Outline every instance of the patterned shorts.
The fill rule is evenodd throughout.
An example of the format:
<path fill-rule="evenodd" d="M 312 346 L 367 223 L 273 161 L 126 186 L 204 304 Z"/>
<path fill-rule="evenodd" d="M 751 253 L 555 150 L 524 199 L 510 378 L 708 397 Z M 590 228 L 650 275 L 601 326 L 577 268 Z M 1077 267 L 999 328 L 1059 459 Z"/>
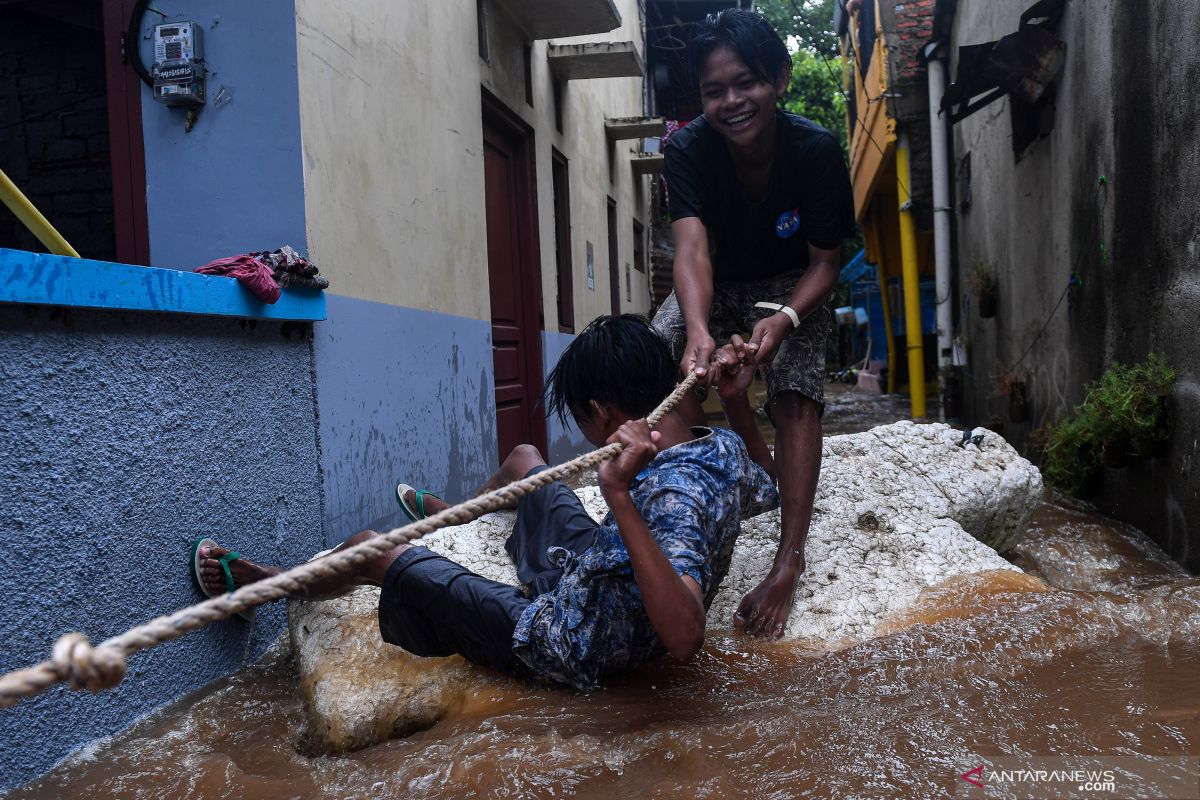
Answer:
<path fill-rule="evenodd" d="M 823 395 L 826 341 L 832 325 L 832 315 L 827 304 L 822 304 L 782 341 L 774 359 L 767 368 L 767 386 L 768 406 L 780 392 L 795 391 L 817 402 L 823 411 L 824 406 Z M 747 338 L 758 321 L 777 312 L 755 306 L 756 302 L 788 303 L 801 273 L 794 272 L 758 281 L 715 283 L 708 329 L 719 347 L 726 343 L 731 335 L 738 333 Z M 652 325 L 668 344 L 675 359 L 681 361 L 686 344 L 686 324 L 673 291 L 654 316 Z"/>

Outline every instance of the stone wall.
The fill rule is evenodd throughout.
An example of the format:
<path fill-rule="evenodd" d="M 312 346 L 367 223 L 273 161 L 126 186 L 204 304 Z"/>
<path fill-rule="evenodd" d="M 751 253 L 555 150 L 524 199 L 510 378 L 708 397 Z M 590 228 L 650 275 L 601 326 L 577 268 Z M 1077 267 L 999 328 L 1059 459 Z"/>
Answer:
<path fill-rule="evenodd" d="M 927 78 L 923 49 L 933 38 L 935 0 L 916 0 L 912 2 L 880 2 L 880 20 L 883 25 L 888 53 L 888 113 L 895 117 L 909 137 L 910 157 L 910 175 L 907 189 L 913 203 L 914 221 L 919 231 L 927 231 L 933 228 L 931 160 L 932 156 Z M 929 263 L 920 265 L 923 272 L 931 272 L 933 255 L 930 249 Z"/>

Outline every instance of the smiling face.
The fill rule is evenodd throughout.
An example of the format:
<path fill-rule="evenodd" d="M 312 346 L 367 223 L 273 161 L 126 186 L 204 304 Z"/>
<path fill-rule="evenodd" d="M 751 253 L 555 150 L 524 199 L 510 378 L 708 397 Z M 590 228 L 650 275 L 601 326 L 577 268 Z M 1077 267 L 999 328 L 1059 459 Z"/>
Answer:
<path fill-rule="evenodd" d="M 776 103 L 786 89 L 788 76 L 784 73 L 773 84 L 759 79 L 730 47 L 718 47 L 707 56 L 700 74 L 700 91 L 703 113 L 706 119 L 726 140 L 733 148 L 750 150 L 771 141 L 774 133 Z"/>

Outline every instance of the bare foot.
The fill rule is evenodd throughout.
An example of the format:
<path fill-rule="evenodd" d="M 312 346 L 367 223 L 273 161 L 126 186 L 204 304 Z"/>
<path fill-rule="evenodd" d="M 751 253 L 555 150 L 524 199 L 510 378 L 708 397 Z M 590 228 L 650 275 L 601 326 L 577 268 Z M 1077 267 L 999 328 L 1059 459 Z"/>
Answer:
<path fill-rule="evenodd" d="M 227 548 L 216 546 L 205 546 L 200 549 L 199 576 L 204 587 L 212 594 L 220 594 L 228 591 L 224 571 L 219 562 L 220 558 L 231 551 Z M 238 558 L 227 563 L 236 589 L 279 573 L 280 568 L 260 565 L 243 558 Z"/>
<path fill-rule="evenodd" d="M 425 494 L 423 498 L 423 507 L 426 516 L 431 516 L 444 510 L 450 507 L 450 504 L 430 494 Z M 409 489 L 404 496 L 405 503 L 413 510 L 418 510 L 415 490 Z"/>

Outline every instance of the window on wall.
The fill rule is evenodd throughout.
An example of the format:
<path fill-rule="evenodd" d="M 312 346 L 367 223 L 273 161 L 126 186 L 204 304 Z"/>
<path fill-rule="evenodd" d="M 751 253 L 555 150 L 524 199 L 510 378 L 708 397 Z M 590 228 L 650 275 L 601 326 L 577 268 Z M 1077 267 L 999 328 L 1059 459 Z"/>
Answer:
<path fill-rule="evenodd" d="M 490 61 L 490 52 L 488 40 L 488 30 L 486 4 L 487 0 L 477 0 L 477 20 L 478 42 L 478 52 L 480 57 L 486 62 Z"/>
<path fill-rule="evenodd" d="M 554 114 L 556 129 L 559 134 L 563 133 L 563 110 L 562 112 L 564 84 L 559 78 L 553 78 L 553 98 Z"/>
<path fill-rule="evenodd" d="M 556 150 L 552 150 L 552 170 L 557 298 L 558 323 L 560 332 L 574 333 L 572 260 L 568 165 L 567 159 Z"/>
<path fill-rule="evenodd" d="M 960 160 L 957 178 L 958 185 L 957 194 L 960 210 L 965 212 L 971 208 L 972 201 L 971 184 L 971 153 L 969 152 Z"/>
<path fill-rule="evenodd" d="M 645 259 L 644 238 L 644 227 L 635 219 L 633 222 L 633 247 L 634 267 L 640 272 L 645 273 L 646 269 Z"/>
<path fill-rule="evenodd" d="M 607 229 L 608 235 L 609 267 L 611 309 L 612 314 L 621 314 L 620 283 L 620 277 L 618 253 L 617 212 L 616 202 L 610 197 L 608 201 Z"/>
<path fill-rule="evenodd" d="M 525 99 L 528 106 L 533 107 L 534 103 L 533 81 L 532 70 L 533 52 L 531 44 L 526 43 L 523 48 L 523 65 L 524 77 Z"/>

